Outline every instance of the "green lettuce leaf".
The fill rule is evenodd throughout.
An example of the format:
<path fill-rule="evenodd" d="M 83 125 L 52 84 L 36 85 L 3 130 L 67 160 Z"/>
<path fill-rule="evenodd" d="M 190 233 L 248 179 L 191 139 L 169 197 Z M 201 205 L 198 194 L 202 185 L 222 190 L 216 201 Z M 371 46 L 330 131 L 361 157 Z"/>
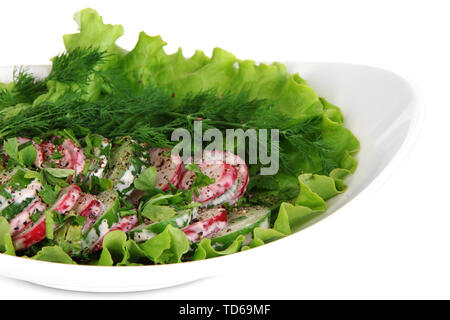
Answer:
<path fill-rule="evenodd" d="M 141 244 L 137 244 L 134 240 L 127 240 L 126 234 L 121 231 L 114 231 L 107 234 L 103 241 L 103 248 L 97 265 L 110 266 L 116 265 L 120 266 L 141 265 L 143 261 L 147 263 L 152 262 L 156 264 L 173 263 L 181 262 L 181 258 L 190 248 L 190 243 L 183 231 L 170 225 L 168 225 L 163 232 Z"/>
<path fill-rule="evenodd" d="M 76 264 L 72 259 L 61 247 L 57 246 L 46 246 L 41 249 L 36 255 L 32 257 L 32 259 L 51 262 L 69 264 Z"/>
<path fill-rule="evenodd" d="M 4 253 L 10 255 L 15 256 L 15 251 L 12 240 L 10 234 L 10 226 L 6 218 L 0 216 L 0 253 Z"/>
<path fill-rule="evenodd" d="M 103 240 L 103 247 L 100 258 L 97 265 L 108 266 L 112 266 L 117 263 L 122 262 L 125 257 L 126 253 L 126 247 L 127 237 L 125 233 L 119 230 L 118 230 L 107 233 Z"/>
<path fill-rule="evenodd" d="M 190 248 L 190 243 L 184 232 L 177 228 L 176 228 L 169 224 L 164 231 L 140 245 L 140 247 L 151 260 L 156 264 L 173 263 L 181 262 L 181 258 Z"/>
<path fill-rule="evenodd" d="M 174 95 L 175 101 L 179 101 L 189 93 L 196 93 L 210 89 L 217 90 L 218 95 L 228 92 L 236 93 L 247 92 L 250 98 L 267 99 L 275 103 L 274 112 L 280 112 L 291 118 L 293 123 L 305 120 L 323 113 L 323 106 L 314 90 L 297 74 L 290 74 L 283 64 L 275 63 L 270 65 L 262 64 L 257 65 L 253 60 L 239 60 L 232 54 L 220 48 L 215 48 L 211 58 L 206 57 L 203 52 L 198 51 L 190 58 L 183 57 L 181 49 L 172 55 L 166 54 L 163 48 L 166 44 L 159 36 L 151 37 L 142 32 L 135 48 L 124 57 L 121 66 L 131 85 L 138 89 L 151 83 L 165 88 Z"/>
<path fill-rule="evenodd" d="M 63 36 L 64 44 L 67 50 L 73 49 L 78 47 L 85 48 L 93 47 L 101 50 L 105 50 L 112 54 L 122 54 L 125 52 L 114 43 L 124 34 L 124 28 L 120 25 L 104 24 L 102 18 L 95 9 L 87 8 L 75 13 L 74 18 L 79 27 L 79 33 L 71 34 L 67 34 Z"/>
<path fill-rule="evenodd" d="M 193 260 L 200 260 L 231 254 L 240 251 L 242 243 L 244 239 L 244 235 L 239 235 L 229 246 L 229 247 L 223 250 L 219 251 L 213 248 L 211 244 L 211 239 L 205 238 L 200 241 L 192 259 Z"/>

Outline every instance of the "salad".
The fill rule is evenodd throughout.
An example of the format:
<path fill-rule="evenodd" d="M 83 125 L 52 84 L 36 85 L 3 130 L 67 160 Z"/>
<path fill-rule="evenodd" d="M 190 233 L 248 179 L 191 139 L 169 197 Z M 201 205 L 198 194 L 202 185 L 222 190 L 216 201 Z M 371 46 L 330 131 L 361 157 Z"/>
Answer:
<path fill-rule="evenodd" d="M 158 36 L 149 36 L 142 32 L 134 49 L 128 51 L 115 44 L 123 33 L 123 26 L 106 24 L 94 9 L 84 9 L 74 15 L 80 32 L 63 36 L 65 51 L 52 58 L 51 71 L 45 79 L 38 79 L 24 67 L 15 68 L 12 83 L 0 83 L 0 253 L 59 263 L 118 266 L 164 264 L 200 260 L 244 251 L 284 237 L 303 228 L 327 210 L 327 200 L 345 191 L 344 179 L 356 171 L 357 163 L 354 157 L 359 149 L 358 139 L 345 127 L 342 110 L 318 95 L 298 74 L 290 74 L 282 63 L 258 64 L 250 60 L 240 60 L 223 49 L 215 48 L 210 58 L 200 50 L 187 59 L 180 51 L 167 55 L 163 49 L 165 42 Z M 227 132 L 231 129 L 256 135 L 254 140 L 263 141 L 270 156 L 277 155 L 277 169 L 271 174 L 264 174 L 272 163 L 248 161 L 252 150 L 236 140 L 226 144 L 219 138 L 221 147 L 205 148 L 207 140 L 200 141 L 200 151 L 192 154 L 179 150 L 172 134 L 181 129 L 189 136 L 195 137 L 200 124 L 200 134 Z M 264 135 L 265 130 L 272 132 L 270 137 Z"/>

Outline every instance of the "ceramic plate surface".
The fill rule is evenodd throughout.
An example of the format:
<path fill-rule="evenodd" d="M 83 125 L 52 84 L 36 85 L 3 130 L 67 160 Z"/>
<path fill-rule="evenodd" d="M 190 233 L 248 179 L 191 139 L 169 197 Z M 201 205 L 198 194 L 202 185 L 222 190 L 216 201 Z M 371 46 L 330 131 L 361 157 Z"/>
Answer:
<path fill-rule="evenodd" d="M 381 176 L 385 177 L 391 170 L 385 170 L 394 166 L 392 162 L 399 163 L 417 135 L 420 112 L 410 85 L 403 79 L 392 72 L 367 66 L 333 63 L 317 63 L 285 62 L 290 72 L 298 72 L 316 91 L 321 96 L 340 107 L 345 117 L 345 125 L 357 136 L 361 143 L 361 150 L 357 157 L 359 166 L 355 174 L 346 181 L 349 187 L 346 192 L 329 201 L 329 210 L 319 220 L 341 208 L 376 180 L 380 182 Z M 201 261 L 167 265 L 128 267 L 114 267 L 67 265 L 32 260 L 0 254 L 0 275 L 27 281 L 51 287 L 73 290 L 99 292 L 121 292 L 146 290 L 166 287 L 189 282 L 227 272 L 235 272 L 248 261 L 263 258 L 270 251 L 271 256 L 283 254 L 283 244 L 287 241 L 300 241 L 301 232 L 258 248 L 228 256 Z M 11 81 L 13 67 L 0 67 L 0 82 L 7 82 Z M 49 73 L 50 66 L 30 66 L 29 70 L 39 76 L 44 76 Z"/>

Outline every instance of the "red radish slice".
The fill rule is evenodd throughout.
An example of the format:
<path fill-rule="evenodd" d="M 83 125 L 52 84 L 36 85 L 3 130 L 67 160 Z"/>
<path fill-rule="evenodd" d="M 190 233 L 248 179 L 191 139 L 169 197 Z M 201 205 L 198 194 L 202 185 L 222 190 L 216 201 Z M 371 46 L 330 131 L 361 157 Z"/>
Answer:
<path fill-rule="evenodd" d="M 231 205 L 235 204 L 239 199 L 245 192 L 249 182 L 249 175 L 248 168 L 244 160 L 238 156 L 228 151 L 215 150 L 211 151 L 204 151 L 204 159 L 212 159 L 216 161 L 221 160 L 233 166 L 237 170 L 238 178 L 238 184 L 236 190 L 231 198 L 226 202 Z"/>
<path fill-rule="evenodd" d="M 85 156 L 82 149 L 76 145 L 73 141 L 69 139 L 65 139 L 62 144 L 58 148 L 63 156 L 63 160 L 61 164 L 61 168 L 69 168 L 75 170 L 76 174 L 80 174 L 83 171 L 85 162 Z"/>
<path fill-rule="evenodd" d="M 46 218 L 43 214 L 36 223 L 32 224 L 28 224 L 26 228 L 20 233 L 16 235 L 12 239 L 14 243 L 15 249 L 19 251 L 24 250 L 37 243 L 41 241 L 45 238 L 46 234 Z M 55 203 L 52 208 L 54 210 L 62 214 L 66 213 L 73 209 L 76 203 L 81 195 L 81 189 L 76 185 L 70 185 L 70 186 L 63 188 Z"/>
<path fill-rule="evenodd" d="M 119 230 L 125 232 L 125 233 L 131 230 L 132 228 L 138 224 L 138 217 L 135 215 L 129 215 L 131 216 L 126 216 L 120 219 L 116 224 L 112 225 L 110 229 L 101 235 L 99 240 L 95 243 L 90 251 L 93 252 L 102 249 L 102 245 L 104 237 L 110 232 Z"/>
<path fill-rule="evenodd" d="M 83 227 L 82 233 L 87 231 L 95 222 L 98 216 L 102 213 L 104 209 L 103 205 L 94 195 L 88 194 L 83 194 L 79 199 L 75 207 L 76 212 L 81 216 L 86 217 L 86 221 Z"/>
<path fill-rule="evenodd" d="M 130 231 L 133 227 L 137 225 L 138 221 L 138 219 L 136 215 L 129 215 L 131 216 L 126 216 L 122 218 L 114 225 L 112 227 L 110 231 L 113 231 L 120 230 L 124 232 L 126 232 Z"/>
<path fill-rule="evenodd" d="M 177 185 L 179 181 L 182 168 L 182 161 L 180 155 L 172 155 L 168 156 L 164 155 L 172 151 L 168 148 L 151 148 L 150 153 L 151 165 L 155 167 L 157 172 L 157 178 L 156 187 L 164 191 L 168 190 L 170 187 L 169 180 L 172 185 Z"/>
<path fill-rule="evenodd" d="M 56 148 L 56 147 L 53 143 L 44 141 L 39 145 L 42 151 L 43 151 L 43 155 L 44 161 L 47 161 L 51 159 L 51 155 L 55 152 Z"/>
<path fill-rule="evenodd" d="M 46 211 L 47 207 L 46 203 L 42 203 L 40 199 L 37 199 L 32 202 L 20 213 L 10 221 L 10 228 L 11 232 L 10 233 L 12 237 L 18 234 L 24 230 L 30 225 L 32 224 L 32 220 L 31 220 L 30 216 L 38 212 Z"/>
<path fill-rule="evenodd" d="M 211 209 L 199 209 L 202 210 L 192 221 L 200 220 L 182 229 L 182 230 L 190 241 L 195 242 L 212 235 L 227 227 L 228 222 L 226 209 L 222 208 L 213 208 Z"/>
<path fill-rule="evenodd" d="M 207 160 L 197 165 L 201 172 L 211 178 L 215 179 L 214 183 L 208 186 L 203 187 L 198 190 L 199 195 L 194 194 L 193 200 L 204 204 L 205 203 L 221 196 L 230 188 L 231 188 L 236 181 L 238 175 L 236 170 L 233 166 L 221 161 L 209 161 Z M 195 178 L 195 174 L 191 171 L 185 171 L 179 184 L 179 188 L 187 190 L 191 187 L 192 183 Z"/>
<path fill-rule="evenodd" d="M 74 208 L 74 207 L 81 195 L 81 190 L 79 186 L 74 184 L 72 184 L 62 189 L 57 199 L 51 208 L 61 214 L 64 214 L 68 212 Z"/>
<path fill-rule="evenodd" d="M 18 251 L 24 250 L 41 241 L 45 238 L 46 234 L 46 216 L 42 215 L 38 220 L 38 221 L 30 226 L 25 230 L 12 238 L 14 245 L 15 249 Z"/>
<path fill-rule="evenodd" d="M 42 149 L 39 145 L 34 142 L 32 142 L 32 143 L 35 148 L 37 152 L 35 162 L 35 166 L 39 168 L 42 164 L 44 160 L 44 154 Z M 32 141 L 32 140 L 27 138 L 21 137 L 17 137 L 18 143 L 19 146 L 28 142 Z"/>

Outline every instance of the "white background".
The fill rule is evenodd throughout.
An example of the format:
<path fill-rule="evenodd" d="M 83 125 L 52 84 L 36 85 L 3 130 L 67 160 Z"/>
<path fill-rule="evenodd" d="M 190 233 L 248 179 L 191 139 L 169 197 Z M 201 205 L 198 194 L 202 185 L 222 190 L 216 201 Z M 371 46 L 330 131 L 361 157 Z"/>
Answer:
<path fill-rule="evenodd" d="M 0 299 L 28 298 L 53 299 L 75 298 L 138 299 L 285 299 L 334 298 L 450 298 L 450 213 L 448 201 L 450 194 L 449 154 L 450 122 L 450 8 L 447 1 L 272 1 L 184 1 L 7 1 L 0 6 L 0 65 L 46 64 L 50 58 L 63 50 L 62 34 L 76 32 L 76 26 L 72 19 L 73 12 L 88 6 L 98 10 L 106 23 L 121 24 L 125 27 L 125 35 L 118 43 L 129 50 L 133 47 L 141 29 L 152 35 L 159 34 L 169 43 L 166 50 L 173 52 L 180 45 L 188 56 L 197 48 L 209 54 L 216 45 L 235 53 L 237 57 L 264 61 L 277 60 L 324 61 L 366 64 L 391 70 L 405 77 L 418 88 L 417 95 L 426 114 L 422 131 L 414 147 L 402 164 L 382 187 L 358 198 L 351 204 L 305 231 L 298 242 L 287 242 L 281 259 L 268 258 L 264 264 L 242 266 L 242 272 L 223 275 L 176 287 L 148 292 L 121 294 L 90 294 L 51 289 L 0 277 Z"/>

